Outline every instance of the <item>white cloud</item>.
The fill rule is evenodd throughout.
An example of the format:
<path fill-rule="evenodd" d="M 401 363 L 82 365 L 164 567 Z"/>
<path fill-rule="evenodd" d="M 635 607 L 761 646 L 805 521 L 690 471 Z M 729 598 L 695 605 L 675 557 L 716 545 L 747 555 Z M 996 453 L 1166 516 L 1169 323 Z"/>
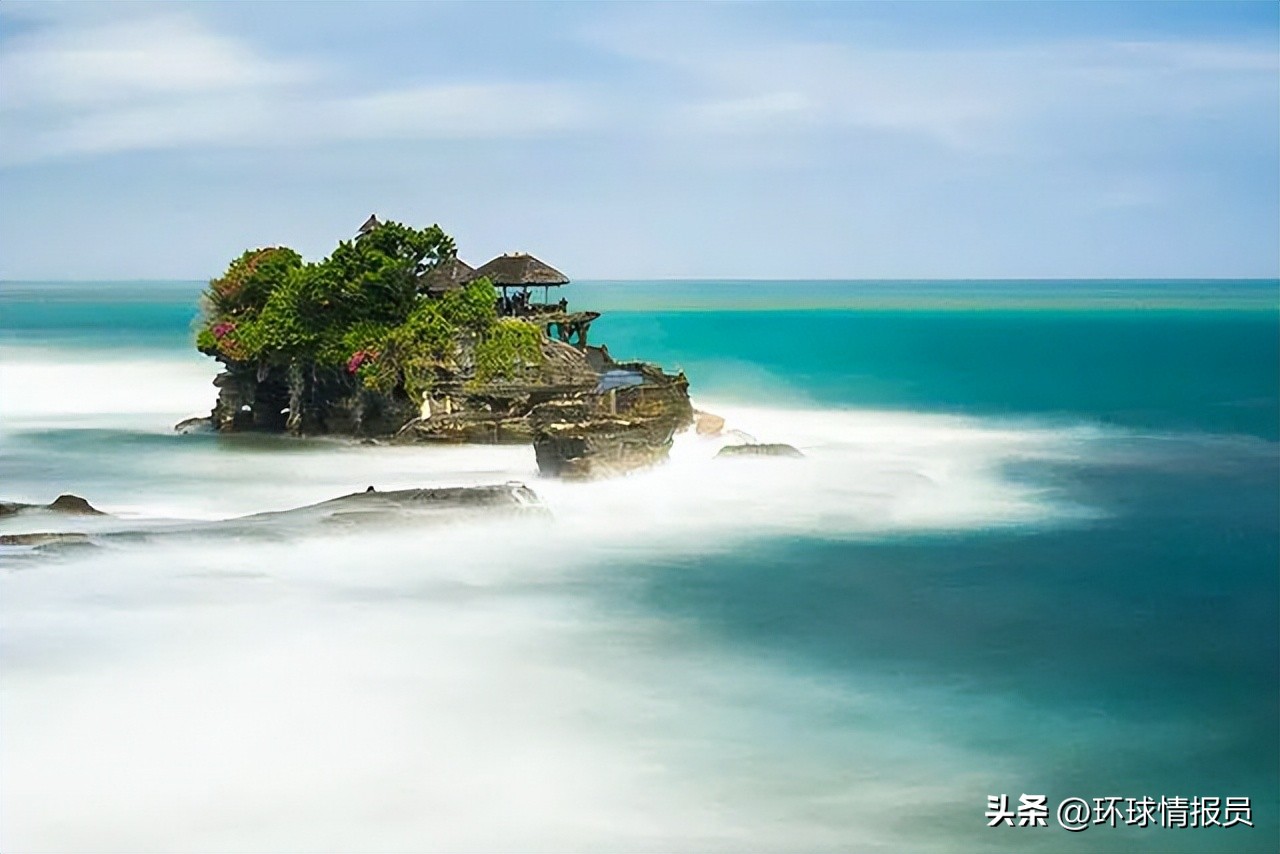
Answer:
<path fill-rule="evenodd" d="M 283 86 L 313 78 L 317 71 L 304 63 L 265 59 L 235 40 L 208 31 L 190 18 L 172 16 L 74 26 L 49 26 L 10 43 L 0 57 L 0 76 L 5 82 L 0 101 L 6 107 L 32 107 L 66 105 L 91 107 L 165 96 L 185 96 Z"/>
<path fill-rule="evenodd" d="M 209 145 L 250 146 L 304 145 L 336 140 L 526 137 L 581 126 L 589 116 L 582 97 L 570 86 L 524 81 L 426 82 L 370 91 L 342 92 L 343 82 L 314 63 L 272 58 L 246 43 L 212 31 L 193 17 L 168 16 L 84 24 L 58 16 L 32 34 L 9 42 L 0 54 L 0 116 L 7 130 L 0 142 L 0 163 L 14 164 L 77 155 Z"/>
<path fill-rule="evenodd" d="M 581 125 L 587 121 L 589 112 L 582 99 L 564 87 L 544 84 L 513 83 L 471 84 L 421 86 L 385 91 L 330 102 L 323 111 L 334 116 L 345 128 L 343 133 L 358 137 L 393 138 L 526 137 Z"/>
<path fill-rule="evenodd" d="M 746 29 L 700 8 L 690 15 L 682 7 L 645 20 L 629 13 L 585 33 L 592 46 L 635 60 L 651 75 L 675 77 L 682 102 L 675 112 L 695 128 L 722 133 L 894 132 L 918 136 L 955 149 L 1003 154 L 1035 146 L 1027 134 L 1047 122 L 1058 132 L 1062 122 L 1092 123 L 1238 107 L 1275 107 L 1280 54 L 1273 46 L 1251 42 L 1218 42 L 1189 39 L 1158 41 L 1044 41 L 1015 47 L 966 46 L 923 49 L 861 45 L 855 41 L 794 40 L 771 29 Z"/>
<path fill-rule="evenodd" d="M 791 91 L 782 91 L 714 100 L 692 105 L 688 108 L 689 118 L 695 123 L 707 128 L 723 130 L 737 130 L 746 125 L 768 126 L 775 122 L 793 120 L 807 121 L 818 105 L 807 94 Z"/>
<path fill-rule="evenodd" d="M 710 126 L 733 132 L 759 122 L 761 110 L 726 110 L 725 105 L 785 106 L 784 124 L 769 123 L 770 131 L 857 128 L 920 132 L 957 145 L 964 141 L 972 130 L 998 115 L 997 92 L 983 86 L 970 86 L 940 77 L 935 64 L 911 53 L 863 52 L 842 46 L 815 44 L 725 46 L 720 52 L 705 50 L 682 56 L 678 63 L 699 80 L 708 97 L 691 101 L 687 109 L 707 120 Z M 787 94 L 783 100 L 776 93 L 780 90 Z"/>
<path fill-rule="evenodd" d="M 588 77 L 589 68 L 572 82 L 504 78 L 394 79 L 361 89 L 348 76 L 314 62 L 281 57 L 210 28 L 193 15 L 168 13 L 117 20 L 67 14 L 50 15 L 31 33 L 0 44 L 0 117 L 7 131 L 0 140 L 0 163 L 19 163 L 71 156 L 198 146 L 304 146 L 348 140 L 516 139 L 592 128 L 641 140 L 659 138 L 675 154 L 704 145 L 731 138 L 745 150 L 752 139 L 900 134 L 967 155 L 1039 154 L 1090 144 L 1087 127 L 1115 129 L 1140 117 L 1185 115 L 1275 102 L 1278 52 L 1265 46 L 1188 40 L 1159 42 L 1065 42 L 1001 48 L 872 48 L 850 41 L 797 40 L 783 33 L 726 26 L 720 10 L 647 7 L 628 11 L 626 21 L 590 34 L 591 48 L 634 60 L 631 70 L 605 80 Z"/>

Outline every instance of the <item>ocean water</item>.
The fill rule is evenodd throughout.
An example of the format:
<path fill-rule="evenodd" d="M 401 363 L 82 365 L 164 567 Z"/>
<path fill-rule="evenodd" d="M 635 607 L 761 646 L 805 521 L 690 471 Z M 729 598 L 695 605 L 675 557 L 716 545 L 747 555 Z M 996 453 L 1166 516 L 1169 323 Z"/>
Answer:
<path fill-rule="evenodd" d="M 645 357 L 686 370 L 696 404 L 758 439 L 796 444 L 805 460 L 713 461 L 722 440 L 680 436 L 667 466 L 596 485 L 541 481 L 530 448 L 383 448 L 328 441 L 173 434 L 171 424 L 212 406 L 214 365 L 190 347 L 197 283 L 0 283 L 0 499 L 45 502 L 68 490 L 117 515 L 98 529 L 282 509 L 356 490 L 525 480 L 546 500 L 553 519 L 485 521 L 267 542 L 192 536 L 35 558 L 16 548 L 0 553 L 0 849 L 18 851 L 507 850 L 1275 852 L 1280 815 L 1280 287 L 1276 282 L 586 282 L 565 289 L 572 304 L 606 311 L 591 333 L 618 357 Z M 987 797 L 1004 793 L 1072 797 L 1250 797 L 1254 828 L 1056 827 L 987 828 Z"/>

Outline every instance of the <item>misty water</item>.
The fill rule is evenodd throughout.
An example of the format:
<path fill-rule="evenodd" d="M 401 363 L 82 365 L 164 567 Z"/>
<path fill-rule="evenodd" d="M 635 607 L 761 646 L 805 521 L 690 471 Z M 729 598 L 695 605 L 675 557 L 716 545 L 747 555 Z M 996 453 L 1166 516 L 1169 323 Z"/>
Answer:
<path fill-rule="evenodd" d="M 551 509 L 551 518 L 500 518 L 271 541 L 195 535 L 43 554 L 4 546 L 0 559 L 0 846 L 6 850 L 337 850 L 1272 851 L 1277 833 L 1280 450 L 1277 427 L 1280 352 L 1275 283 L 1234 283 L 1213 292 L 1165 283 L 1060 286 L 975 283 L 574 284 L 569 298 L 610 309 L 591 331 L 618 357 L 649 357 L 687 371 L 695 403 L 756 438 L 799 446 L 805 460 L 714 460 L 725 439 L 680 435 L 666 466 L 589 485 L 540 479 L 529 447 L 372 447 L 325 440 L 174 434 L 171 424 L 212 406 L 216 365 L 193 351 L 189 328 L 199 284 L 0 284 L 0 499 L 46 503 L 62 491 L 83 495 L 113 518 L 60 520 L 64 530 L 134 528 L 284 509 L 360 490 L 525 481 Z M 988 794 L 1251 796 L 1255 829 L 987 829 Z"/>

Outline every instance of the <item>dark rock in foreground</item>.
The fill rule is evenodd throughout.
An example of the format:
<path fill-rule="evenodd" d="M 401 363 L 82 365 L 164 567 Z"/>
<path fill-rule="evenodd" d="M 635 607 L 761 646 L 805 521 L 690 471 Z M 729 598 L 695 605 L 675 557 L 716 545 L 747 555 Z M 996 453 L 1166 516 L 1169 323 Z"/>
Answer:
<path fill-rule="evenodd" d="M 355 526 L 362 528 L 378 525 L 437 523 L 467 520 L 475 516 L 496 514 L 548 515 L 548 511 L 534 491 L 518 481 L 495 485 L 378 491 L 372 488 L 311 505 L 285 510 L 266 512 L 214 522 L 183 523 L 163 522 L 149 526 L 107 531 L 91 534 L 80 532 L 26 532 L 0 535 L 0 545 L 39 547 L 118 541 L 145 541 L 168 536 L 214 536 L 282 538 L 316 532 L 343 531 Z M 30 508 L 41 511 L 53 508 L 58 502 L 47 506 L 0 503 L 0 508 Z M 59 511 L 106 515 L 90 508 L 86 511 Z M 66 501 L 63 506 L 76 506 L 74 502 Z"/>
<path fill-rule="evenodd" d="M 792 445 L 777 443 L 753 443 L 751 444 L 727 445 L 716 454 L 717 458 L 777 457 L 788 458 L 802 458 L 806 455 Z"/>
<path fill-rule="evenodd" d="M 17 546 L 40 546 L 90 543 L 90 536 L 84 533 L 38 532 L 36 533 L 8 534 L 0 535 L 0 545 Z"/>
<path fill-rule="evenodd" d="M 9 516 L 32 511 L 44 511 L 72 515 L 88 515 L 92 516 L 107 515 L 92 507 L 84 498 L 70 494 L 63 494 L 47 505 L 40 505 L 17 502 L 0 502 L 0 517 Z"/>

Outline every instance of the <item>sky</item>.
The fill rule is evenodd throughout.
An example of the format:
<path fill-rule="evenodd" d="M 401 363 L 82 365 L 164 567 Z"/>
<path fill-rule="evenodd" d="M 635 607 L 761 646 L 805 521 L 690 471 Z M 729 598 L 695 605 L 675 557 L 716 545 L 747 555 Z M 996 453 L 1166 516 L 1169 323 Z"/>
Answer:
<path fill-rule="evenodd" d="M 420 226 L 438 223 L 458 241 L 460 257 L 477 265 L 504 251 L 530 251 L 575 278 L 897 278 L 1274 277 L 1280 274 L 1280 3 L 520 3 L 30 4 L 5 0 L 0 12 L 0 279 L 208 279 L 247 247 L 284 244 L 316 259 L 353 234 L 369 213 Z"/>

